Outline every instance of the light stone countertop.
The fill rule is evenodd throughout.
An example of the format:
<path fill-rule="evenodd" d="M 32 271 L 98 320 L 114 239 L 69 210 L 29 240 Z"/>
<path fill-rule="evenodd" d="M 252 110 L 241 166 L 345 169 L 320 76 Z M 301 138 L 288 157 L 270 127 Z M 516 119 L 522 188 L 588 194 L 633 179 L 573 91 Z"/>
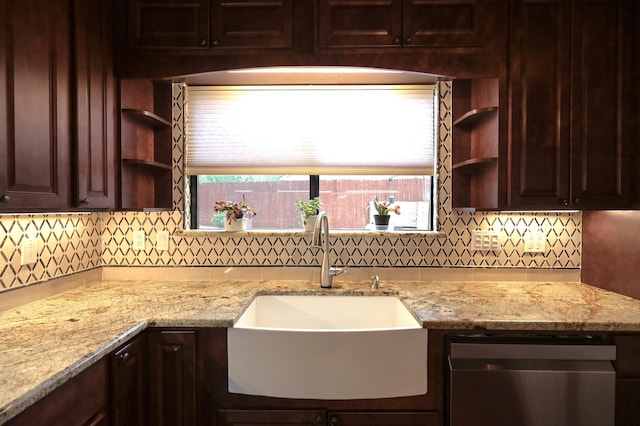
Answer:
<path fill-rule="evenodd" d="M 318 283 L 306 281 L 100 281 L 0 313 L 0 425 L 63 383 L 117 348 L 123 343 L 147 327 L 229 327 L 256 294 L 313 294 L 398 295 L 422 322 L 425 328 L 441 329 L 540 330 L 555 331 L 640 331 L 640 300 L 635 299 L 579 283 L 461 282 L 381 282 L 381 289 L 371 290 L 367 283 L 337 283 L 333 289 L 323 290 Z"/>

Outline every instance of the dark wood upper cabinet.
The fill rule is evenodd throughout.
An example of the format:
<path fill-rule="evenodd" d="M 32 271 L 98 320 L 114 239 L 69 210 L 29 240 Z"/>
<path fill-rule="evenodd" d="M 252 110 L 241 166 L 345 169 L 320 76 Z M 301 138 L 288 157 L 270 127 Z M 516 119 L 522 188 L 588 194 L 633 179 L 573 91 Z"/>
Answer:
<path fill-rule="evenodd" d="M 129 18 L 128 35 L 130 47 L 143 48 L 205 48 L 209 46 L 209 22 L 210 0 L 129 0 L 128 7 Z"/>
<path fill-rule="evenodd" d="M 85 209 L 114 209 L 116 205 L 116 160 L 116 147 L 117 131 L 115 82 L 113 72 L 113 60 L 111 26 L 111 3 L 100 0 L 74 0 L 75 92 L 75 136 L 76 169 L 74 206 Z"/>
<path fill-rule="evenodd" d="M 270 48 L 292 48 L 293 9 L 292 0 L 129 0 L 128 7 L 129 17 L 128 22 L 129 46 L 134 48 L 181 49 Z"/>
<path fill-rule="evenodd" d="M 511 87 L 509 159 L 509 208 L 562 208 L 583 209 L 625 207 L 631 203 L 631 160 L 633 152 L 633 86 L 631 73 L 632 25 L 635 14 L 632 0 L 553 0 L 539 1 L 518 0 L 513 2 L 511 65 Z"/>
<path fill-rule="evenodd" d="M 71 165 L 71 95 L 70 78 L 71 44 L 70 1 L 26 0 L 22 1 L 2 0 L 0 4 L 0 96 L 0 210 L 15 211 L 46 208 L 55 210 L 69 207 Z"/>
<path fill-rule="evenodd" d="M 438 47 L 484 47 L 494 33 L 501 33 L 498 26 L 506 27 L 506 23 L 500 17 L 506 3 L 500 4 L 490 0 L 328 0 L 318 0 L 318 43 L 320 48 L 339 47 L 399 47 L 403 46 Z"/>

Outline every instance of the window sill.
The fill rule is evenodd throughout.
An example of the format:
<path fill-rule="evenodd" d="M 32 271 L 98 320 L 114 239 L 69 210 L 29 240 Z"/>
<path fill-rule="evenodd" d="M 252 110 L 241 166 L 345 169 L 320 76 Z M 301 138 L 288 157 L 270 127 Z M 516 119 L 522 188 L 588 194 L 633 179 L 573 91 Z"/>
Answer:
<path fill-rule="evenodd" d="M 311 236 L 312 233 L 297 229 L 287 230 L 249 229 L 251 230 L 229 232 L 222 230 L 184 230 L 176 233 L 175 235 L 181 237 L 193 238 L 210 237 L 230 237 L 234 236 L 247 237 L 296 237 L 308 235 Z M 367 237 L 407 238 L 405 239 L 418 238 L 432 239 L 439 238 L 446 238 L 446 233 L 435 231 L 418 231 L 414 230 L 408 231 L 390 231 L 368 230 L 330 230 L 330 235 L 334 237 L 356 237 L 360 238 Z"/>

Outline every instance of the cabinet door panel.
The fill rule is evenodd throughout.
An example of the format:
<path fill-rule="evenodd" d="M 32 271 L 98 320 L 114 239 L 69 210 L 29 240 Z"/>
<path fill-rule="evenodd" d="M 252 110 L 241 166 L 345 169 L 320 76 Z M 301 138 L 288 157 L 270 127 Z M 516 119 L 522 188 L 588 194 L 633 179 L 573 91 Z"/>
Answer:
<path fill-rule="evenodd" d="M 146 425 L 147 412 L 146 393 L 146 384 L 145 337 L 141 336 L 135 339 L 120 349 L 111 356 L 112 405 L 112 418 L 114 426 L 141 426 Z"/>
<path fill-rule="evenodd" d="M 631 55 L 632 41 L 630 37 L 632 25 L 631 1 L 623 0 L 613 1 L 587 0 L 574 3 L 573 53 L 574 59 L 572 117 L 572 170 L 574 177 L 572 181 L 572 200 L 575 205 L 584 208 L 594 207 L 601 208 L 624 206 L 630 204 L 631 160 L 633 153 L 631 99 L 633 91 L 630 86 L 635 78 L 632 74 Z"/>
<path fill-rule="evenodd" d="M 325 425 L 325 415 L 324 411 L 316 410 L 219 410 L 217 416 L 217 425 L 222 426 L 266 426 L 289 425 L 320 426 Z"/>
<path fill-rule="evenodd" d="M 352 426 L 408 426 L 412 425 L 431 426 L 436 426 L 441 425 L 440 417 L 439 413 L 417 412 L 343 412 L 339 413 L 328 413 L 329 425 Z"/>
<path fill-rule="evenodd" d="M 213 0 L 211 27 L 212 36 L 211 45 L 215 48 L 291 48 L 293 44 L 292 32 L 293 28 L 293 5 L 292 0 L 235 0 L 231 1 L 219 0 Z"/>
<path fill-rule="evenodd" d="M 196 341 L 195 332 L 189 331 L 155 331 L 148 334 L 149 391 L 149 424 L 160 426 L 187 426 L 196 424 Z"/>
<path fill-rule="evenodd" d="M 129 0 L 129 46 L 136 48 L 207 48 L 209 44 L 209 0 Z"/>
<path fill-rule="evenodd" d="M 0 209 L 21 209 L 40 208 L 59 209 L 67 206 L 70 181 L 70 112 L 70 1 L 25 0 L 20 2 L 5 0 L 0 2 L 0 103 L 0 195 L 2 202 Z"/>
<path fill-rule="evenodd" d="M 510 169 L 509 174 L 510 198 L 508 202 L 510 207 L 563 206 L 564 201 L 569 204 L 570 104 L 571 83 L 570 26 L 566 23 L 571 22 L 569 3 L 556 0 L 542 1 L 519 0 L 513 3 L 511 84 L 512 96 L 510 115 L 512 126 L 510 137 Z"/>
<path fill-rule="evenodd" d="M 402 0 L 318 0 L 318 43 L 320 47 L 347 47 L 400 46 L 402 41 Z"/>
<path fill-rule="evenodd" d="M 485 19 L 492 16 L 499 16 L 496 10 L 501 4 L 493 4 L 494 12 L 487 14 L 488 0 L 405 0 L 403 17 L 404 23 L 404 40 L 405 45 L 461 47 L 483 46 L 486 42 L 484 29 L 486 25 Z M 494 26 L 493 31 L 497 30 Z"/>
<path fill-rule="evenodd" d="M 75 0 L 75 55 L 76 77 L 76 159 L 77 167 L 75 205 L 82 208 L 115 208 L 116 194 L 115 145 L 116 141 L 115 112 L 115 88 L 113 72 L 110 26 L 110 3 L 99 0 Z"/>
<path fill-rule="evenodd" d="M 105 425 L 110 423 L 106 413 L 108 384 L 107 379 L 107 360 L 104 358 L 95 364 L 68 381 L 26 410 L 8 422 L 8 426 L 32 426 L 36 425 L 59 426 L 72 426 Z"/>

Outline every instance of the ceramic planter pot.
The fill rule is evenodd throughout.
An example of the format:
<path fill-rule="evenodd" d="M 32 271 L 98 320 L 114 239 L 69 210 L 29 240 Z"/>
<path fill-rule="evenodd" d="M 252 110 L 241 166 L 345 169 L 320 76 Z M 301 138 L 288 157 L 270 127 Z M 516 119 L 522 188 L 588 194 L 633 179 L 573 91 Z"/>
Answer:
<path fill-rule="evenodd" d="M 225 222 L 225 231 L 232 232 L 239 231 L 243 231 L 247 229 L 247 219 L 245 218 L 241 218 L 236 220 L 229 223 L 226 219 Z"/>
<path fill-rule="evenodd" d="M 390 215 L 374 215 L 374 221 L 376 229 L 377 230 L 387 230 L 389 225 L 390 217 Z"/>
<path fill-rule="evenodd" d="M 314 230 L 317 218 L 317 215 L 312 215 L 308 217 L 304 217 L 304 213 L 301 217 L 304 228 L 306 232 L 313 232 Z"/>

